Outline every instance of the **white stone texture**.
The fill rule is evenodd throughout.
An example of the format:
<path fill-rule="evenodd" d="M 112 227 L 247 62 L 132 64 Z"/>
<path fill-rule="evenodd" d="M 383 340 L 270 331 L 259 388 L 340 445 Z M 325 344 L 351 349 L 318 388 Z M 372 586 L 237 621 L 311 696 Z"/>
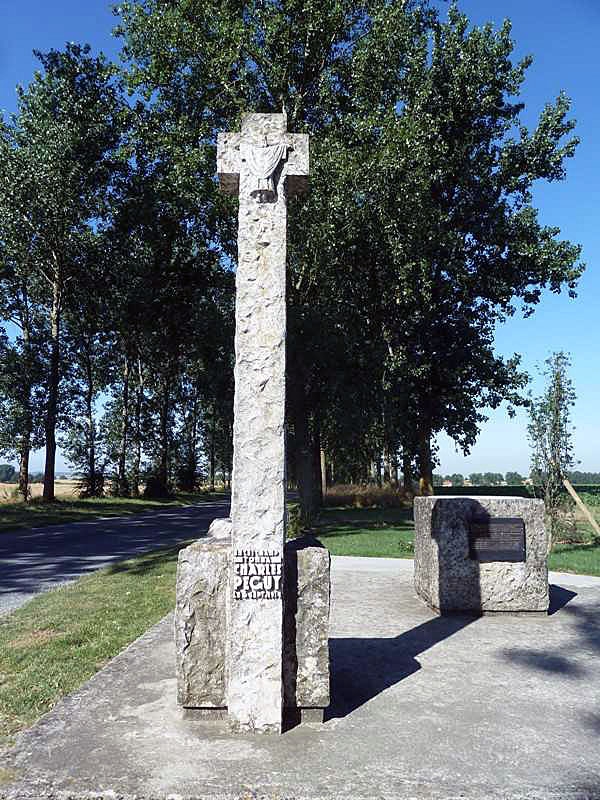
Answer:
<path fill-rule="evenodd" d="M 232 523 L 231 518 L 217 518 L 211 522 L 208 532 L 208 536 L 217 539 L 230 539 L 232 531 Z"/>
<path fill-rule="evenodd" d="M 176 594 L 175 631 L 177 683 L 177 702 L 184 707 L 205 708 L 223 708 L 228 704 L 226 695 L 228 654 L 227 619 L 230 540 L 200 539 L 180 552 L 178 559 Z"/>
<path fill-rule="evenodd" d="M 188 709 L 225 709 L 228 703 L 228 679 L 230 664 L 228 617 L 230 541 L 207 538 L 198 541 L 180 552 L 178 565 L 175 625 L 178 696 L 178 704 Z M 283 677 L 286 708 L 326 708 L 329 704 L 329 657 L 328 638 L 330 603 L 330 554 L 316 538 L 307 536 L 285 543 L 285 601 L 283 655 Z"/>
<path fill-rule="evenodd" d="M 513 497 L 464 497 L 433 496 L 415 498 L 414 506 L 415 524 L 415 588 L 420 597 L 434 609 L 442 612 L 463 611 L 500 612 L 546 612 L 549 605 L 548 572 L 547 566 L 548 538 L 544 523 L 544 505 L 541 500 Z M 469 557 L 468 524 L 473 517 L 487 515 L 498 518 L 515 517 L 522 518 L 525 524 L 526 562 L 498 562 L 482 563 Z"/>
<path fill-rule="evenodd" d="M 275 114 L 249 114 L 244 117 L 240 134 L 222 134 L 218 143 L 218 171 L 224 191 L 239 192 L 238 260 L 236 279 L 236 301 L 234 437 L 231 519 L 233 549 L 277 552 L 283 560 L 285 525 L 285 439 L 286 235 L 287 199 L 286 180 L 294 190 L 293 178 L 308 175 L 308 137 L 287 134 L 286 116 Z M 232 594 L 230 641 L 231 653 L 228 706 L 233 728 L 261 732 L 281 732 L 283 705 L 282 676 L 283 614 L 282 599 L 235 599 Z M 263 167 L 271 158 L 264 148 L 276 148 L 281 158 L 271 176 Z"/>
<path fill-rule="evenodd" d="M 328 639 L 330 606 L 330 553 L 313 536 L 305 536 L 287 542 L 285 548 L 284 621 L 284 705 L 288 708 L 328 708 L 330 700 L 329 645 Z"/>

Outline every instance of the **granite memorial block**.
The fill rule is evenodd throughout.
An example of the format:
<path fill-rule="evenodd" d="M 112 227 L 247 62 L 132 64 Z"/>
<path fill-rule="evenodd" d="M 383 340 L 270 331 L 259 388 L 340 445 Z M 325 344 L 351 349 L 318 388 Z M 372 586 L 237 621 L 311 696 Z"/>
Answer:
<path fill-rule="evenodd" d="M 231 597 L 229 582 L 230 578 L 231 538 L 209 536 L 180 551 L 177 574 L 175 633 L 177 661 L 177 699 L 180 706 L 208 718 L 220 719 L 227 715 L 230 662 L 228 607 Z M 305 536 L 287 542 L 284 549 L 282 678 L 284 717 L 315 720 L 322 719 L 323 711 L 329 704 L 329 661 L 328 634 L 330 603 L 330 554 L 315 537 Z M 219 520 L 218 528 L 224 533 L 231 521 Z M 259 589 L 247 589 L 252 593 Z"/>
<path fill-rule="evenodd" d="M 434 496 L 415 498 L 415 587 L 418 594 L 431 608 L 442 613 L 467 611 L 477 613 L 500 612 L 547 612 L 549 604 L 547 556 L 549 543 L 544 523 L 544 503 L 540 500 L 516 497 L 500 497 Z"/>

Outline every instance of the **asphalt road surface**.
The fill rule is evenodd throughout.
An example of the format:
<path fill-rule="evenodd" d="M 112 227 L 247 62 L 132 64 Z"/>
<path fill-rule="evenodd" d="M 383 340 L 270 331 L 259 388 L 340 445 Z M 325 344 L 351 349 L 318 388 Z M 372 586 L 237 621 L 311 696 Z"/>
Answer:
<path fill-rule="evenodd" d="M 229 510 L 228 502 L 208 502 L 184 507 L 170 507 L 164 510 L 125 517 L 108 518 L 42 527 L 28 531 L 0 533 L 0 615 L 22 605 L 38 593 L 68 582 L 113 563 L 204 535 L 214 517 L 227 517 Z"/>

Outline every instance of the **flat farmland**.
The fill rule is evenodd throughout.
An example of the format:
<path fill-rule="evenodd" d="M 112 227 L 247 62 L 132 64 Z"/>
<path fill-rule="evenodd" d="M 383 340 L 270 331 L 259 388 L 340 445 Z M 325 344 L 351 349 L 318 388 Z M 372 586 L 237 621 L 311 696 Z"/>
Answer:
<path fill-rule="evenodd" d="M 77 489 L 78 481 L 74 480 L 57 480 L 55 483 L 55 493 L 57 497 L 68 498 L 72 498 L 77 496 Z M 13 502 L 15 499 L 15 493 L 18 487 L 17 483 L 0 483 L 0 503 L 5 502 Z M 30 483 L 30 490 L 33 498 L 42 496 L 43 490 L 43 483 Z"/>

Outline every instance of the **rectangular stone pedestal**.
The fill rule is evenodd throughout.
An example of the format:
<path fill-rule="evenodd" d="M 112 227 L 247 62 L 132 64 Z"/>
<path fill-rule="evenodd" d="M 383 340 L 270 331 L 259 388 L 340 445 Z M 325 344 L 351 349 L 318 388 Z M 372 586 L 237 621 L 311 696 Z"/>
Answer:
<path fill-rule="evenodd" d="M 204 719 L 222 719 L 227 715 L 231 651 L 229 647 L 231 591 L 229 585 L 230 561 L 233 556 L 230 538 L 209 538 L 199 540 L 180 552 L 178 561 L 175 630 L 177 661 L 178 704 L 189 714 L 195 715 L 194 708 Z M 284 554 L 283 636 L 282 647 L 283 722 L 295 715 L 299 721 L 322 719 L 322 712 L 329 704 L 329 662 L 328 635 L 330 600 L 330 554 L 317 539 L 308 536 L 286 542 Z"/>
<path fill-rule="evenodd" d="M 548 571 L 547 567 L 548 539 L 544 523 L 544 503 L 540 500 L 515 497 L 498 497 L 435 496 L 414 498 L 415 529 L 415 588 L 419 596 L 432 608 L 441 613 L 463 612 L 486 613 L 547 612 L 549 605 Z"/>

